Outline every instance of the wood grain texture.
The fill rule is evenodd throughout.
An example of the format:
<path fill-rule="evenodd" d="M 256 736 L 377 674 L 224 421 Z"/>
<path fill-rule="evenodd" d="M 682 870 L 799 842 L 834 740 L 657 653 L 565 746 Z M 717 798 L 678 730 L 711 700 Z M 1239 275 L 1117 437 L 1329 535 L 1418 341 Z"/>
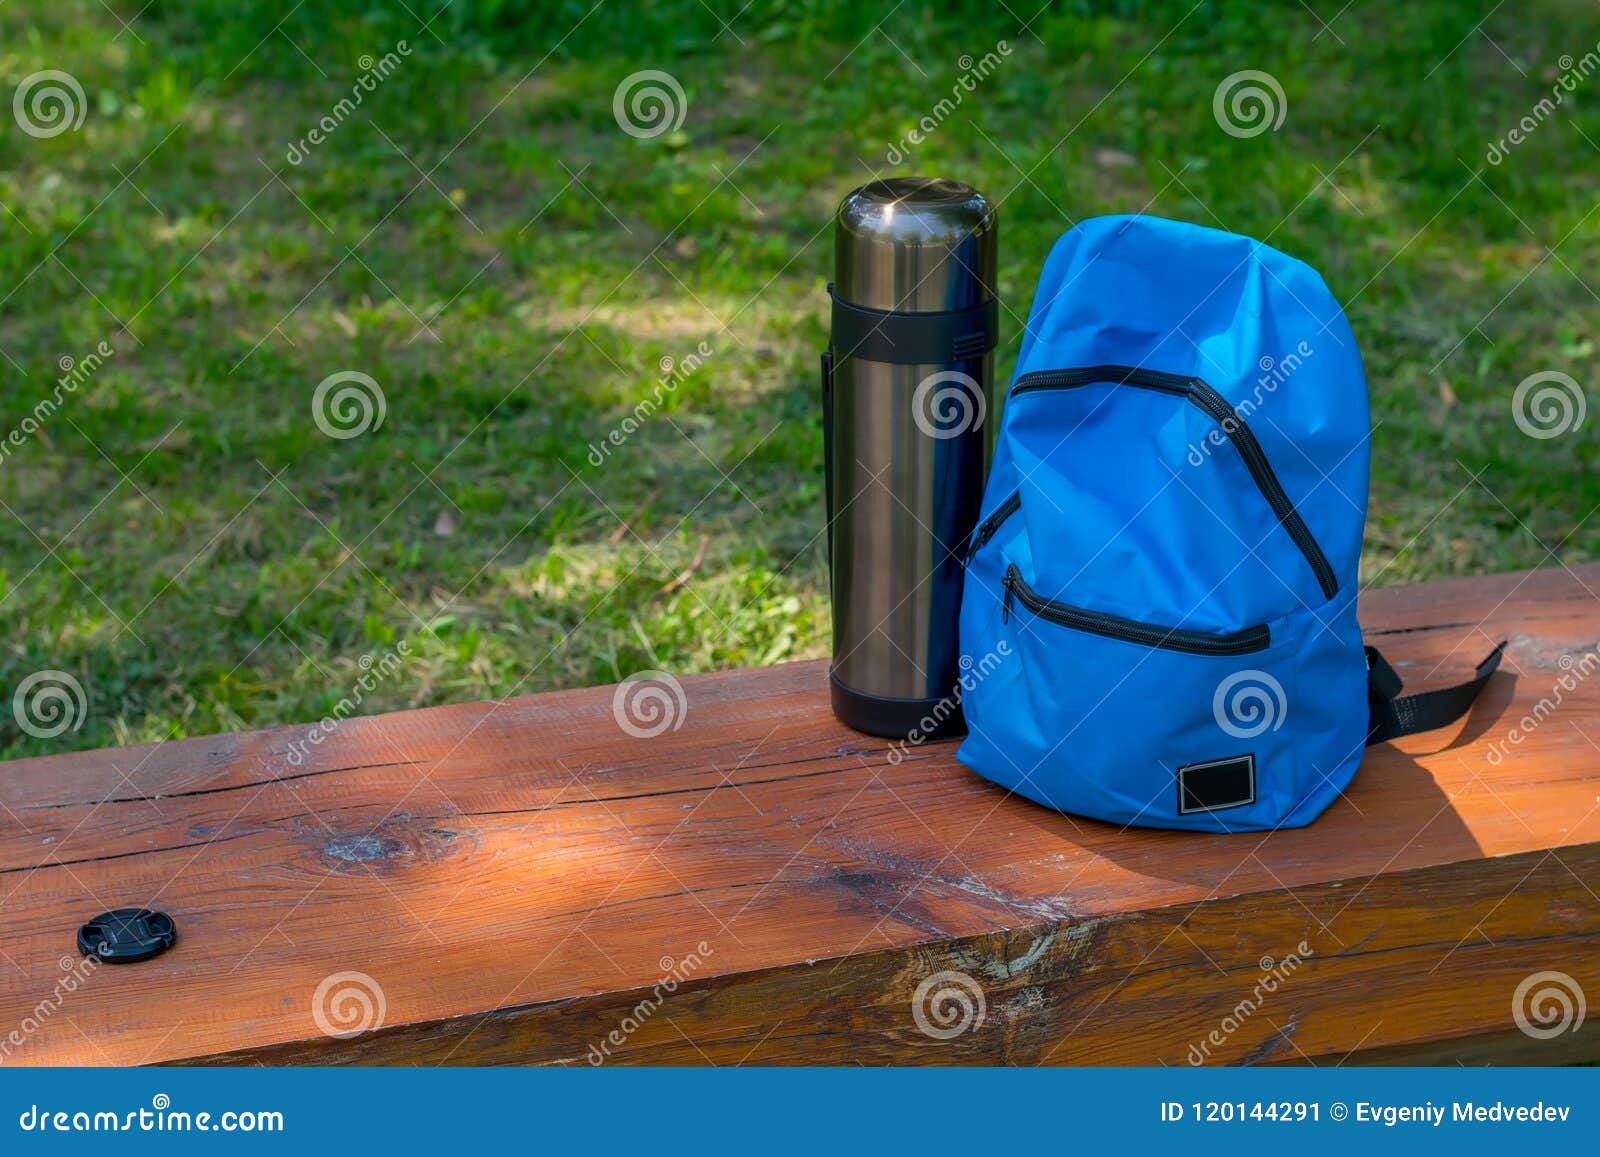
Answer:
<path fill-rule="evenodd" d="M 19 761 L 0 767 L 0 1053 L 10 1064 L 255 1063 L 1152 1063 L 1447 1059 L 1563 1060 L 1600 1052 L 1593 1031 L 1535 1042 L 1514 1027 L 1512 993 L 1529 973 L 1558 969 L 1600 1000 L 1600 685 L 1579 673 L 1600 639 L 1600 565 L 1373 592 L 1361 607 L 1367 629 L 1415 689 L 1459 681 L 1499 638 L 1511 640 L 1504 669 L 1462 725 L 1373 749 L 1349 794 L 1308 830 L 1223 837 L 1120 829 L 1048 812 L 985 783 L 955 764 L 952 744 L 927 744 L 894 766 L 885 746 L 832 720 L 822 663 L 686 678 L 681 727 L 641 740 L 618 728 L 609 687 L 347 720 L 318 745 L 299 727 Z M 63 994 L 76 926 L 102 909 L 157 905 L 179 920 L 178 946 L 144 965 L 102 966 Z M 923 1033 L 912 1010 L 917 988 L 941 972 L 962 973 L 982 993 L 982 1021 L 946 1041 Z M 369 983 L 338 974 L 363 973 L 383 995 L 382 1026 L 349 1038 L 327 1036 L 361 1005 L 332 994 Z"/>

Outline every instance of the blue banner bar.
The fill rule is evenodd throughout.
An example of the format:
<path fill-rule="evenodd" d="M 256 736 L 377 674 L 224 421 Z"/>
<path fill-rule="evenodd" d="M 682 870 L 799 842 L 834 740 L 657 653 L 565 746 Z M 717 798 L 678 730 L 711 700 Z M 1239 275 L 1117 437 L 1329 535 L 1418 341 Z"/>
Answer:
<path fill-rule="evenodd" d="M 1263 1145 L 1291 1154 L 1336 1153 L 1359 1157 L 1444 1143 L 1458 1154 L 1540 1142 L 1587 1153 L 1596 1141 L 1600 1071 L 1593 1069 L 1338 1069 L 1206 1070 L 789 1069 L 651 1070 L 253 1069 L 0 1070 L 0 1153 L 29 1153 L 87 1146 L 114 1153 L 249 1149 L 327 1152 L 340 1145 L 362 1153 L 490 1141 L 531 1152 L 622 1151 L 760 1154 L 776 1152 L 905 1152 L 912 1146 L 981 1145 L 985 1150 L 1078 1153 L 1091 1143 L 1120 1154 L 1168 1150 L 1175 1154 L 1260 1152 Z"/>

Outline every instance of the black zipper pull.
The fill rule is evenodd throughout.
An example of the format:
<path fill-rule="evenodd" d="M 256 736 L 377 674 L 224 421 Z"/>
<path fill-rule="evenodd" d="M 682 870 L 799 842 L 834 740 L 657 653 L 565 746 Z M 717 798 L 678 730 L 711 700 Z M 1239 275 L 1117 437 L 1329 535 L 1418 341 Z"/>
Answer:
<path fill-rule="evenodd" d="M 1002 525 L 1021 508 L 1021 491 L 1014 492 L 974 529 L 962 566 L 969 566 L 979 549 L 988 543 L 994 536 Z"/>
<path fill-rule="evenodd" d="M 1014 588 L 1016 572 L 1014 565 L 1007 569 L 1003 578 L 1003 610 L 1002 621 L 1003 625 L 1008 623 L 1011 616 L 1014 593 Z"/>

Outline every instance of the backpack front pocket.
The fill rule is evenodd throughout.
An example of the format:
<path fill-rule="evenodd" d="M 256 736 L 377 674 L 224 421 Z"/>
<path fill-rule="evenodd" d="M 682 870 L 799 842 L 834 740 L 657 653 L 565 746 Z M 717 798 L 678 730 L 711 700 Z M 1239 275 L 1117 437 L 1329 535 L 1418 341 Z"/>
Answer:
<path fill-rule="evenodd" d="M 963 611 L 963 642 L 975 664 L 983 652 L 985 677 L 964 700 L 969 733 L 960 758 L 992 780 L 1051 808 L 1119 823 L 1233 832 L 1270 825 L 1295 809 L 1299 761 L 1284 725 L 1288 712 L 1305 717 L 1297 686 L 1298 667 L 1321 633 L 1319 620 L 1305 612 L 1236 627 L 1184 621 L 1182 614 L 1133 617 L 1100 609 L 1072 578 L 1041 575 L 1037 564 L 1069 528 L 1048 518 L 1027 518 L 1016 491 L 1001 501 L 973 533 Z M 1056 532 L 1043 540 L 1032 536 L 1036 525 Z"/>
<path fill-rule="evenodd" d="M 1230 632 L 1209 632 L 1142 622 L 1103 612 L 1097 612 L 1041 596 L 1024 580 L 1015 564 L 1009 564 L 1002 579 L 1003 593 L 1002 623 L 1009 622 L 1014 603 L 1018 602 L 1039 617 L 1064 627 L 1146 647 L 1210 656 L 1244 655 L 1269 649 L 1271 643 L 1270 628 L 1264 624 Z"/>
<path fill-rule="evenodd" d="M 1304 717 L 1296 670 L 1318 622 L 1309 616 L 1278 619 L 1233 630 L 1212 630 L 1127 618 L 1046 596 L 1023 576 L 1037 545 L 1018 533 L 980 553 L 969 576 L 963 640 L 977 662 L 982 638 L 988 674 L 964 700 L 969 735 L 959 757 L 994 781 L 1053 809 L 1125 824 L 1232 831 L 1268 826 L 1293 810 L 1300 763 L 1284 721 Z"/>

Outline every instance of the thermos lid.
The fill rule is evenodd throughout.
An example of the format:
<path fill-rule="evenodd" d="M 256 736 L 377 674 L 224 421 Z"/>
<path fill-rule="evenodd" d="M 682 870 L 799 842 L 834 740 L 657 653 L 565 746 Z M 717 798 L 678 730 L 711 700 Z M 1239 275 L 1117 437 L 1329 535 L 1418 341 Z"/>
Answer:
<path fill-rule="evenodd" d="M 875 309 L 923 312 L 957 309 L 981 303 L 994 295 L 997 219 L 994 209 L 982 195 L 967 184 L 947 179 L 914 176 L 877 179 L 852 191 L 841 203 L 836 218 L 835 282 L 838 293 L 848 301 Z"/>

